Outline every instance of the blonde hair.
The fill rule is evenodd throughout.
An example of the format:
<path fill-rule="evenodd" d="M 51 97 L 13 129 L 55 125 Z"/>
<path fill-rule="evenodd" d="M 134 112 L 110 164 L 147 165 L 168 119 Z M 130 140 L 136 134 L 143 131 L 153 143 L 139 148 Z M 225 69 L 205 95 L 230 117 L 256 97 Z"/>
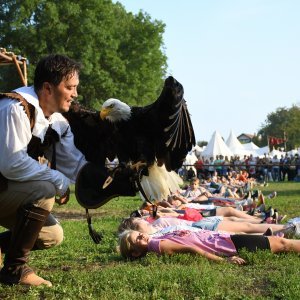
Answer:
<path fill-rule="evenodd" d="M 119 246 L 120 254 L 125 258 L 127 258 L 134 259 L 133 255 L 132 255 L 134 251 L 134 245 L 131 243 L 130 238 L 130 234 L 134 231 L 132 230 L 126 230 L 120 234 L 119 237 Z"/>

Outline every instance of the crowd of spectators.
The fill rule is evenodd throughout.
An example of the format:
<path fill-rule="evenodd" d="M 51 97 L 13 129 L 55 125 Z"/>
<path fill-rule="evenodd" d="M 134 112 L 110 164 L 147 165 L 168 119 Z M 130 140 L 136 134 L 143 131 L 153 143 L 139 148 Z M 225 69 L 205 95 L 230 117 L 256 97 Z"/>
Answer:
<path fill-rule="evenodd" d="M 258 157 L 253 157 L 253 155 L 244 155 L 244 157 L 236 156 L 229 158 L 227 156 L 217 155 L 215 159 L 213 157 L 202 159 L 200 156 L 194 165 L 184 165 L 177 173 L 185 180 L 189 180 L 195 176 L 201 179 L 207 179 L 212 177 L 215 171 L 218 175 L 227 177 L 230 174 L 238 174 L 245 169 L 248 173 L 250 178 L 254 178 L 258 183 L 266 183 L 274 181 L 292 181 L 300 179 L 300 159 L 298 154 L 290 156 L 286 154 L 279 157 L 276 155 L 272 158 L 265 155 L 262 158 Z"/>

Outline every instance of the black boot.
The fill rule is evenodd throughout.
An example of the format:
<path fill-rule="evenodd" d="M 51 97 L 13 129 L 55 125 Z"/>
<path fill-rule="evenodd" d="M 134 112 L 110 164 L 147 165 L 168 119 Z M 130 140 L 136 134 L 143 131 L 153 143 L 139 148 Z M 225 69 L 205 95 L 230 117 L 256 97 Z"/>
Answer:
<path fill-rule="evenodd" d="M 27 266 L 30 251 L 33 247 L 40 231 L 44 224 L 50 212 L 37 207 L 32 206 L 21 207 L 18 212 L 15 226 L 12 232 L 8 249 L 7 249 L 4 261 L 4 265 L 0 273 L 0 282 L 7 284 L 15 284 L 22 283 L 22 279 L 32 273 L 34 273 L 32 269 Z"/>

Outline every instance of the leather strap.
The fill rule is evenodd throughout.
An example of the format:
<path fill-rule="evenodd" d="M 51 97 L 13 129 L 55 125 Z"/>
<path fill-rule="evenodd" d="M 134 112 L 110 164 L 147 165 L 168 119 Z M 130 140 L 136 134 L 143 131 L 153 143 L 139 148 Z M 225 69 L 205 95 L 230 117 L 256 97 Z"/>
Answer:
<path fill-rule="evenodd" d="M 27 115 L 30 122 L 31 131 L 33 129 L 35 122 L 35 109 L 33 105 L 27 102 L 27 100 L 19 94 L 15 92 L 10 92 L 12 93 L 0 93 L 0 100 L 6 98 L 8 98 L 16 100 L 20 102 L 24 109 L 26 114 Z"/>

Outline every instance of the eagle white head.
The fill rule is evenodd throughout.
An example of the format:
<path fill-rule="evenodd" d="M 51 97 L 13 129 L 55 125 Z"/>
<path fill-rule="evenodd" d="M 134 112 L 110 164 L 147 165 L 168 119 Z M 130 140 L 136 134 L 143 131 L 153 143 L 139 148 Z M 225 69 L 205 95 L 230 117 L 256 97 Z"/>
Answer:
<path fill-rule="evenodd" d="M 102 120 L 106 119 L 113 123 L 116 122 L 121 121 L 125 121 L 129 119 L 131 115 L 131 108 L 125 103 L 117 99 L 111 98 L 110 98 L 103 103 L 100 113 L 100 116 Z"/>

